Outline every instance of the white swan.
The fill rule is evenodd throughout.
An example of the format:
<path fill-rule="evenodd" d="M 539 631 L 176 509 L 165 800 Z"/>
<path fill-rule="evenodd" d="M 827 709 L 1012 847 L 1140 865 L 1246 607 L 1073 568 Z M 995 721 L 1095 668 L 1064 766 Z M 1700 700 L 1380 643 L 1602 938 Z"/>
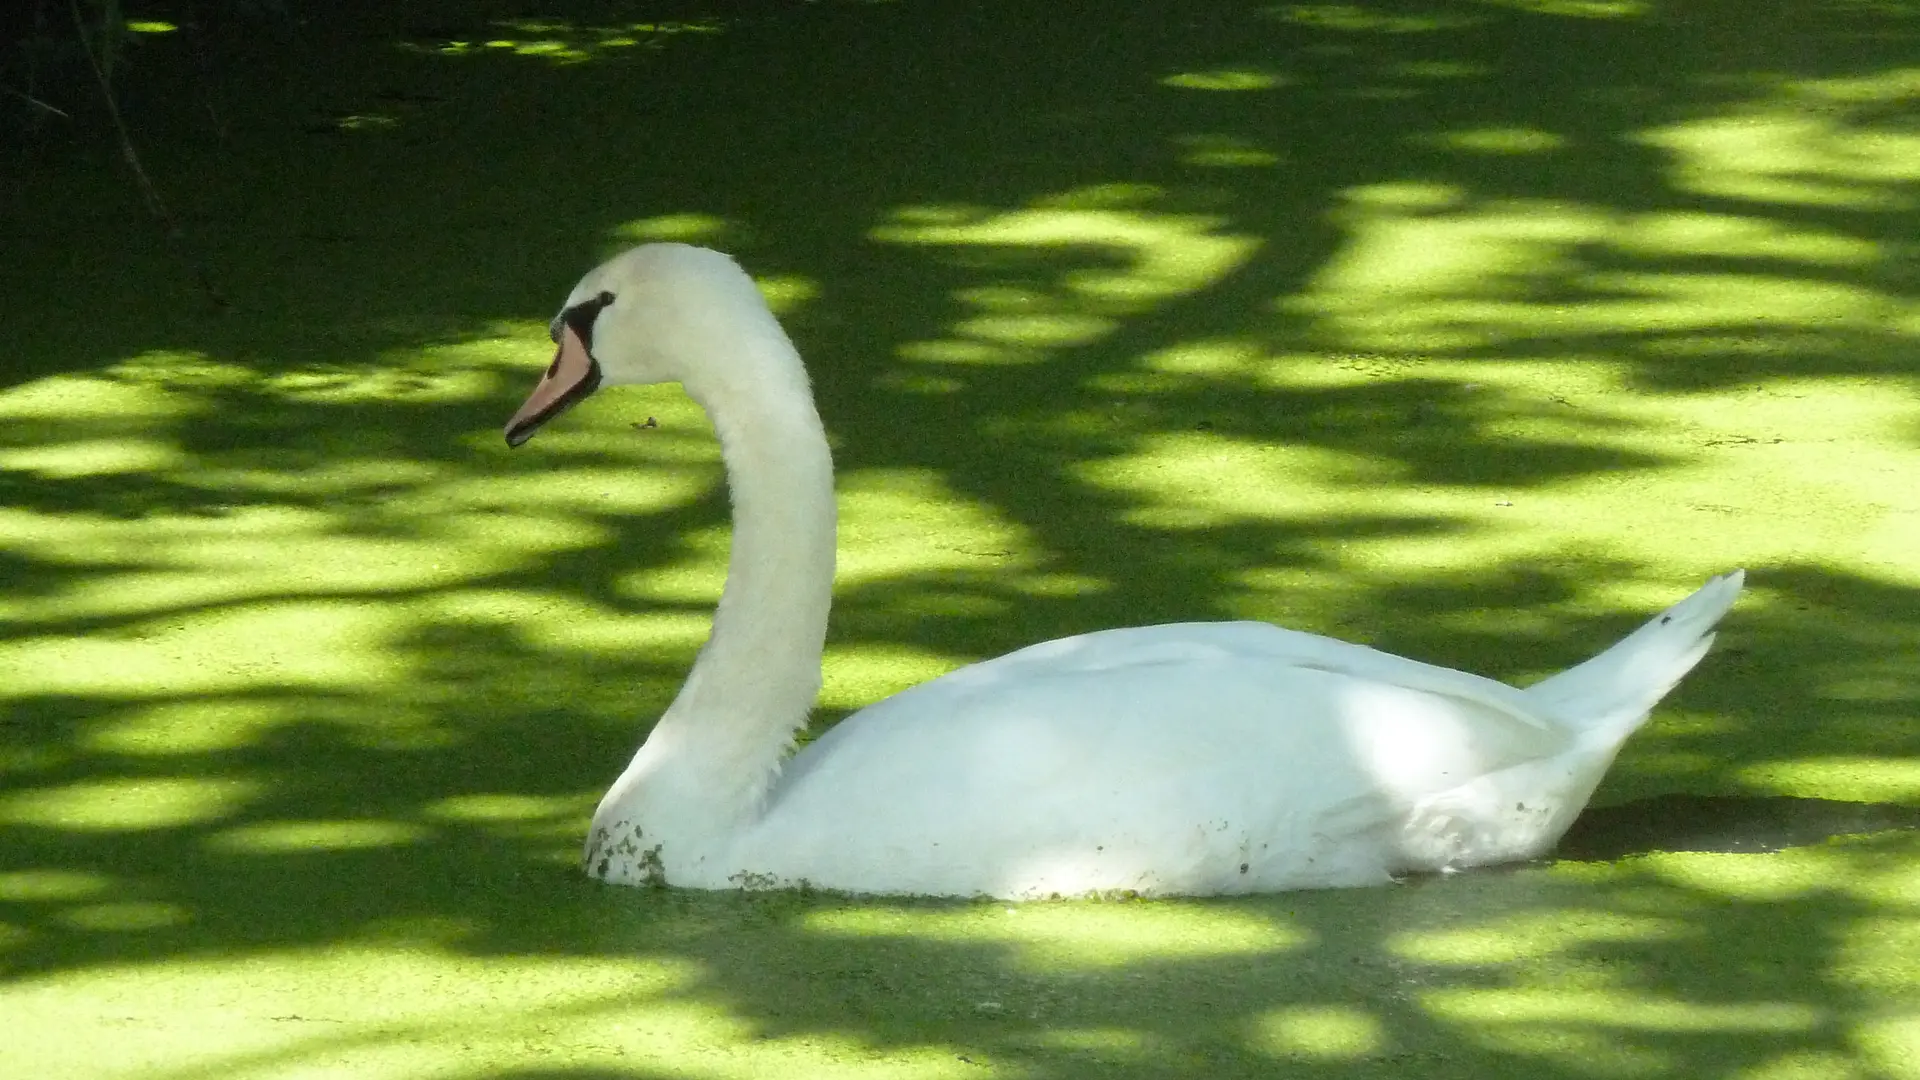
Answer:
<path fill-rule="evenodd" d="M 552 325 L 557 357 L 505 431 L 512 446 L 602 384 L 677 382 L 709 413 L 720 441 L 735 511 L 728 577 L 707 641 L 682 688 L 596 810 L 584 853 L 588 872 L 609 882 L 706 888 L 810 886 L 859 893 L 1027 898 L 1130 890 L 1145 895 L 1216 894 L 1385 883 L 1397 872 L 1443 870 L 1539 856 L 1575 819 L 1624 740 L 1711 645 L 1713 626 L 1741 591 L 1742 571 L 1720 576 L 1598 657 L 1524 690 L 1334 640 L 1254 622 L 1193 623 L 1110 630 L 1040 644 L 936 678 L 856 713 L 790 757 L 817 694 L 835 558 L 835 507 L 830 454 L 801 360 L 749 277 L 726 255 L 690 246 L 656 243 L 627 251 L 586 275 Z"/>

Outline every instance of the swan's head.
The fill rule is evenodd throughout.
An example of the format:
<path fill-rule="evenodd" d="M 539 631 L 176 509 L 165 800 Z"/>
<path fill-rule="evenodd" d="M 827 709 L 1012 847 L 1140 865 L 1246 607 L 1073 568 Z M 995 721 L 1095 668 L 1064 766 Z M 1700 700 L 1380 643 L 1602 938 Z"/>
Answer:
<path fill-rule="evenodd" d="M 661 243 L 633 248 L 591 270 L 575 287 L 549 328 L 557 353 L 531 394 L 505 426 L 508 445 L 521 446 L 543 425 L 605 385 L 685 382 L 733 354 L 728 341 L 762 323 L 779 330 L 751 278 L 728 256 L 702 247 Z"/>

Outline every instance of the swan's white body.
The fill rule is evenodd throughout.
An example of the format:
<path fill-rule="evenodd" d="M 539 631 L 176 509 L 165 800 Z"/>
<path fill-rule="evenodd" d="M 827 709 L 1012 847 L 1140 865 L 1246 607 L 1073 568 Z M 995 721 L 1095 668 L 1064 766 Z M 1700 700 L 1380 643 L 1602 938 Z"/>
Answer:
<path fill-rule="evenodd" d="M 948 674 L 857 712 L 795 755 L 789 750 L 817 694 L 834 563 L 835 523 L 831 458 L 800 359 L 746 275 L 725 255 L 679 245 L 646 245 L 614 259 L 583 278 L 554 327 L 561 353 L 507 432 L 514 444 L 600 383 L 679 381 L 715 422 L 734 498 L 734 547 L 712 634 L 678 696 L 598 807 L 585 850 L 588 872 L 609 882 L 718 888 L 806 886 L 863 893 L 1025 898 L 1115 891 L 1193 895 L 1384 883 L 1399 872 L 1441 870 L 1536 857 L 1550 848 L 1577 816 L 1625 739 L 1710 646 L 1713 626 L 1741 591 L 1742 573 L 1723 575 L 1596 658 L 1525 690 L 1334 640 L 1251 622 L 1176 624 L 1112 630 L 1048 642 Z"/>

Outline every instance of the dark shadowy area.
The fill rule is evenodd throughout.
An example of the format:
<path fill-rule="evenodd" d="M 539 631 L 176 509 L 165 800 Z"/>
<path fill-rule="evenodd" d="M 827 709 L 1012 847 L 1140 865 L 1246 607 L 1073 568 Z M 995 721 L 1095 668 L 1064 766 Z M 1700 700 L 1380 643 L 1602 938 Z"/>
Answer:
<path fill-rule="evenodd" d="M 114 80 L 130 135 L 228 306 L 211 307 L 145 209 L 72 48 L 48 37 L 33 92 L 68 119 L 0 101 L 0 302 L 9 334 L 0 387 L 0 826 L 0 969 L 21 986 L 97 967 L 201 962 L 407 936 L 462 958 L 672 958 L 695 972 L 673 1001 L 726 1010 L 750 1039 L 837 1038 L 871 1056 L 943 1046 L 962 1061 L 1032 1077 L 1293 1076 L 1752 1077 L 1824 1054 L 1872 1076 L 1854 1029 L 1885 1002 L 1848 968 L 1848 936 L 1912 912 L 1866 901 L 1843 878 L 1911 871 L 1916 805 L 1759 795 L 1741 770 L 1756 763 L 1920 756 L 1920 588 L 1811 552 L 1761 568 L 1711 656 L 1643 732 L 1557 854 L 1613 867 L 1457 875 L 1410 888 L 1208 901 L 1196 909 L 1288 929 L 1295 948 L 1047 968 L 1007 940 L 822 933 L 820 921 L 850 909 L 964 914 L 982 905 L 606 890 L 571 869 L 583 815 L 682 678 L 697 642 L 564 650 L 530 630 L 547 610 L 705 618 L 707 600 L 637 598 L 630 582 L 695 559 L 728 512 L 716 475 L 641 511 L 588 498 L 541 502 L 540 476 L 630 468 L 643 451 L 557 439 L 513 457 L 498 442 L 564 288 L 611 247 L 662 235 L 710 243 L 812 291 L 785 319 L 808 361 L 843 474 L 915 477 L 1001 520 L 1076 590 L 1024 587 L 999 548 L 864 575 L 836 592 L 834 648 L 975 658 L 1102 626 L 1240 615 L 1250 574 L 1304 570 L 1324 577 L 1273 618 L 1502 678 L 1577 662 L 1642 619 L 1639 608 L 1567 616 L 1596 580 L 1629 581 L 1646 568 L 1575 552 L 1354 583 L 1328 552 L 1366 538 L 1466 539 L 1460 520 L 1396 508 L 1165 526 L 1145 499 L 1085 478 L 1147 445 L 1197 432 L 1367 462 L 1366 482 L 1506 494 L 1684 467 L 1671 450 L 1569 436 L 1619 430 L 1605 409 L 1496 393 L 1430 367 L 1435 357 L 1615 370 L 1634 391 L 1671 394 L 1864 380 L 1905 401 L 1918 391 L 1915 173 L 1883 148 L 1913 138 L 1920 6 L 1895 0 L 1627 3 L 898 0 L 894 2 L 201 4 L 126 8 L 194 30 L 137 35 Z M 1384 297 L 1374 318 L 1450 300 L 1426 346 L 1356 345 L 1308 298 L 1367 223 L 1366 191 L 1412 220 L 1507 207 L 1548 236 L 1581 207 L 1611 224 L 1471 294 Z M 1630 855 L 1805 847 L 1832 863 L 1835 879 L 1771 898 L 1713 891 Z M 1654 296 L 1653 278 L 1745 293 L 1785 282 L 1867 300 L 1832 317 L 1779 301 L 1706 325 L 1664 307 L 1602 325 L 1575 314 Z M 1720 116 L 1773 131 L 1739 191 L 1693 182 L 1661 133 Z M 1319 361 L 1353 379 L 1277 382 L 1255 368 L 1140 384 L 1150 356 L 1217 340 Z M 996 316 L 1094 313 L 1111 325 L 951 364 L 915 361 Z M 1378 1037 L 1346 1057 L 1251 1049 L 1276 1018 L 1364 1013 Z M 1638 217 L 1747 227 L 1766 241 L 1694 254 L 1604 241 Z M 1447 1012 L 1453 1002 L 1524 981 L 1593 1011 Z M 606 1080 L 683 1074 L 631 1061 L 470 1073 L 507 1080 Z M 1512 952 L 1437 959 L 1407 943 L 1480 926 Z M 1147 250 L 1032 226 L 1032 209 L 1082 212 Z M 1136 1051 L 1102 1057 L 1056 1035 L 1121 1031 Z M 689 424 L 644 432 L 710 472 Z M 1566 947 L 1527 952 L 1522 930 L 1543 920 L 1574 929 Z M 1745 503 L 1702 508 L 1731 530 L 1774 527 Z M 1183 279 L 1221 238 L 1252 253 Z M 1568 314 L 1498 324 L 1489 304 Z M 0 60 L 0 83 L 26 89 L 19 52 Z"/>
<path fill-rule="evenodd" d="M 1840 836 L 1920 828 L 1920 807 L 1897 804 L 1871 804 L 1811 798 L 1671 794 L 1612 806 L 1592 807 L 1583 813 L 1556 848 L 1555 857 L 1581 861 L 1607 861 L 1659 851 L 1684 852 L 1759 853 L 1815 844 Z"/>

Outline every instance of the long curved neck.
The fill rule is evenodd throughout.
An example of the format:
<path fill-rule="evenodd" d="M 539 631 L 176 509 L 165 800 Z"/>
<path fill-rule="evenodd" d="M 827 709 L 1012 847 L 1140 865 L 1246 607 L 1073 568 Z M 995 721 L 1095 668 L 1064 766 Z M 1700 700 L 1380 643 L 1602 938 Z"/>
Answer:
<path fill-rule="evenodd" d="M 829 447 L 798 354 L 771 316 L 734 325 L 725 348 L 759 350 L 751 363 L 728 363 L 725 369 L 750 373 L 744 378 L 690 376 L 682 385 L 708 413 L 720 441 L 733 507 L 733 531 L 727 578 L 710 634 L 679 694 L 603 801 L 596 821 L 619 809 L 666 841 L 721 837 L 755 817 L 818 693 L 835 562 L 836 517 Z"/>

